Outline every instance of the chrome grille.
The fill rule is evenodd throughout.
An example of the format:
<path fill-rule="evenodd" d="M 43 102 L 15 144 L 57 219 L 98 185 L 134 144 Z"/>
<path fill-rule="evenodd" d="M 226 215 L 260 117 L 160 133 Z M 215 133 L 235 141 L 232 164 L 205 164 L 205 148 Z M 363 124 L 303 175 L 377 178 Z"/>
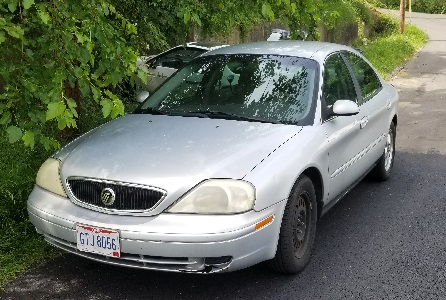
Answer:
<path fill-rule="evenodd" d="M 68 187 L 76 201 L 89 205 L 105 209 L 121 211 L 143 211 L 152 209 L 164 196 L 166 194 L 161 190 L 145 186 L 120 183 L 92 179 L 78 178 L 69 178 L 67 182 Z M 111 204 L 107 205 L 102 202 L 101 195 L 102 191 L 107 188 L 112 189 L 115 195 L 115 201 Z"/>

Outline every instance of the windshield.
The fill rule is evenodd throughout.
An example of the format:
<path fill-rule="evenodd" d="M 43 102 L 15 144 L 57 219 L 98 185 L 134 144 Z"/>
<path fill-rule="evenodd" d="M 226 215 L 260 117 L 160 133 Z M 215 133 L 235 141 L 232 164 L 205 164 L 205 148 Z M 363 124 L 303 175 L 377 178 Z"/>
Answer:
<path fill-rule="evenodd" d="M 306 125 L 313 122 L 314 113 L 315 81 L 317 70 L 317 63 L 313 60 L 294 57 L 273 55 L 250 55 L 241 54 L 235 55 L 206 56 L 194 60 L 176 73 L 157 90 L 138 108 L 136 112 L 152 112 L 188 116 L 200 116 L 248 120 L 266 122 Z"/>

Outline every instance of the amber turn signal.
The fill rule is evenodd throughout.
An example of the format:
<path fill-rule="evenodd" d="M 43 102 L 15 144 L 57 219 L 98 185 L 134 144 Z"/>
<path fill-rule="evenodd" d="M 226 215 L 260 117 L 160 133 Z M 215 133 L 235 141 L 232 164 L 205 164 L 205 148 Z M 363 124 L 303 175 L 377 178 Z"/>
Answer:
<path fill-rule="evenodd" d="M 272 222 L 273 218 L 273 215 L 270 216 L 263 220 L 259 222 L 255 225 L 255 230 L 257 230 L 263 227 Z"/>

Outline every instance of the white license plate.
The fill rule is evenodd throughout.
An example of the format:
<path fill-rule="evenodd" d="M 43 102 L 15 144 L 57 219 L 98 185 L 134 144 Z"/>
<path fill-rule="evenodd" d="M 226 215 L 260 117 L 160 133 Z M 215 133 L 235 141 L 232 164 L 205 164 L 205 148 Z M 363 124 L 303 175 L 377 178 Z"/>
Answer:
<path fill-rule="evenodd" d="M 112 230 L 85 225 L 76 224 L 77 240 L 77 249 L 81 251 L 94 253 L 103 255 L 108 256 L 116 257 L 120 257 L 120 253 L 119 232 Z"/>

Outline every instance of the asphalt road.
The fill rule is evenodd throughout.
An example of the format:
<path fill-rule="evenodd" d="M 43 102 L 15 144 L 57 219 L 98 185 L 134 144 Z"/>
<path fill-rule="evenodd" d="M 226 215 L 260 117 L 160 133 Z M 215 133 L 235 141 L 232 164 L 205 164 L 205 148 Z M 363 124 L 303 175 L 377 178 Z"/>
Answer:
<path fill-rule="evenodd" d="M 365 180 L 329 212 L 318 225 L 316 241 L 311 263 L 304 271 L 297 275 L 289 276 L 272 273 L 261 264 L 235 273 L 207 275 L 179 274 L 155 272 L 107 266 L 67 254 L 37 269 L 31 271 L 7 285 L 0 295 L 2 299 L 194 299 L 442 299 L 446 299 L 446 105 L 446 35 L 446 16 L 412 14 L 412 22 L 428 32 L 431 40 L 415 59 L 405 67 L 393 81 L 401 96 L 401 112 L 397 135 L 397 154 L 392 176 L 385 184 Z"/>

